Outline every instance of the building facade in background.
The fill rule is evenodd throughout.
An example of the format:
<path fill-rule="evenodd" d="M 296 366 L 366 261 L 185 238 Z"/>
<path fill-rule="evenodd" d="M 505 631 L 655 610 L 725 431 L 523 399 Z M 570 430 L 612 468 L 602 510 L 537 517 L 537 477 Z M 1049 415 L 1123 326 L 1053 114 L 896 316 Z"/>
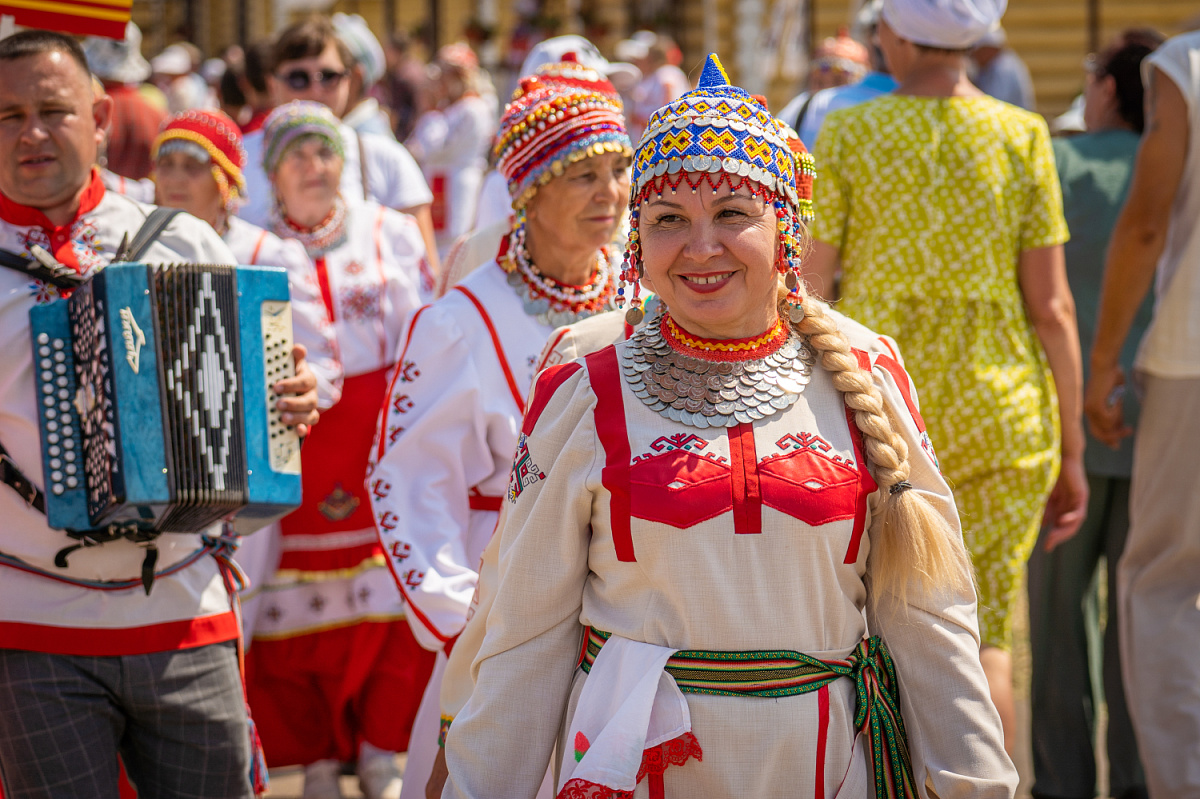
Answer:
<path fill-rule="evenodd" d="M 765 94 L 776 108 L 795 94 L 802 80 L 808 44 L 832 35 L 851 22 L 858 0 L 331 0 L 133 0 L 133 17 L 145 33 L 144 48 L 148 57 L 179 38 L 193 41 L 207 55 L 219 55 L 225 47 L 266 36 L 311 11 L 359 13 L 383 41 L 396 27 L 420 34 L 435 47 L 463 38 L 465 34 L 489 37 L 489 45 L 479 48 L 485 65 L 505 67 L 510 41 L 519 49 L 540 29 L 552 34 L 579 33 L 593 40 L 608 55 L 617 41 L 645 26 L 675 37 L 683 52 L 683 69 L 695 78 L 707 52 L 719 52 L 735 83 Z M 1004 22 L 1010 44 L 1024 60 L 1032 73 L 1040 112 L 1051 116 L 1063 112 L 1082 88 L 1080 61 L 1128 26 L 1150 26 L 1170 35 L 1200 24 L 1200 7 L 1192 0 L 1011 0 Z"/>

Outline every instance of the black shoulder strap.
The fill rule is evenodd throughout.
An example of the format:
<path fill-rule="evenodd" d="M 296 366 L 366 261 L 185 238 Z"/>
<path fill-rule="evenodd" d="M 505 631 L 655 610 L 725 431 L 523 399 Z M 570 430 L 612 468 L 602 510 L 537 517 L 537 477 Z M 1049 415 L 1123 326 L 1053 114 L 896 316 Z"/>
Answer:
<path fill-rule="evenodd" d="M 39 254 L 44 258 L 29 258 L 8 250 L 0 248 L 0 267 L 7 268 L 61 289 L 75 289 L 86 279 L 69 267 L 59 263 L 42 249 Z"/>
<path fill-rule="evenodd" d="M 147 217 L 140 229 L 138 230 L 128 248 L 124 253 L 119 253 L 121 261 L 137 262 L 158 238 L 167 226 L 182 211 L 172 208 L 156 207 Z"/>
<path fill-rule="evenodd" d="M 8 485 L 20 495 L 25 502 L 40 512 L 45 513 L 45 501 L 42 493 L 24 474 L 17 466 L 4 446 L 0 442 L 0 481 Z"/>

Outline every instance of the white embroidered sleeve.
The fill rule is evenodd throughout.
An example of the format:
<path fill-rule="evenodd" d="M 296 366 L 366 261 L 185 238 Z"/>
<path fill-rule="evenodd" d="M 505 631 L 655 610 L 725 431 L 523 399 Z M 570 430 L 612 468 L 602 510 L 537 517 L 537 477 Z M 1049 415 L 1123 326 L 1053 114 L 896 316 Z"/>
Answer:
<path fill-rule="evenodd" d="M 391 570 L 407 602 L 409 622 L 418 641 L 427 649 L 440 649 L 461 631 L 476 581 L 476 560 L 468 561 L 465 539 L 469 521 L 468 491 L 495 470 L 495 460 L 488 443 L 486 400 L 469 343 L 443 302 L 415 310 L 401 334 L 401 351 L 380 418 L 367 485 L 374 518 Z"/>

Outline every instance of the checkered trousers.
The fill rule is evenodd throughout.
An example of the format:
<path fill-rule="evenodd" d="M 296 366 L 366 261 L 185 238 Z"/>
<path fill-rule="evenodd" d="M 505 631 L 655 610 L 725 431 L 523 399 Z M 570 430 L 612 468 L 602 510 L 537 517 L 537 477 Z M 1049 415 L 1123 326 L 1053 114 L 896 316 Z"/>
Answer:
<path fill-rule="evenodd" d="M 249 779 L 250 746 L 246 714 L 234 642 L 175 651 L 112 657 L 72 656 L 0 649 L 0 772 L 6 799 L 116 799 L 118 795 L 118 751 L 141 799 L 237 799 L 253 797 Z"/>

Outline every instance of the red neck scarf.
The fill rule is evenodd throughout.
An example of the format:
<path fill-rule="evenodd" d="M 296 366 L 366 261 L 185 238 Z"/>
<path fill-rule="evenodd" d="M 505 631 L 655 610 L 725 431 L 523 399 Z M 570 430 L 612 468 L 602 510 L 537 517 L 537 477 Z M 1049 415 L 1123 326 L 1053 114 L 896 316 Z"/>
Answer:
<path fill-rule="evenodd" d="M 82 273 L 82 269 L 72 245 L 71 234 L 76 222 L 84 215 L 95 209 L 103 198 L 106 190 L 97 168 L 93 168 L 90 181 L 81 195 L 78 208 L 70 221 L 61 226 L 53 224 L 40 209 L 19 204 L 0 192 L 0 220 L 18 227 L 41 227 L 49 238 L 51 254 L 60 262 Z"/>

